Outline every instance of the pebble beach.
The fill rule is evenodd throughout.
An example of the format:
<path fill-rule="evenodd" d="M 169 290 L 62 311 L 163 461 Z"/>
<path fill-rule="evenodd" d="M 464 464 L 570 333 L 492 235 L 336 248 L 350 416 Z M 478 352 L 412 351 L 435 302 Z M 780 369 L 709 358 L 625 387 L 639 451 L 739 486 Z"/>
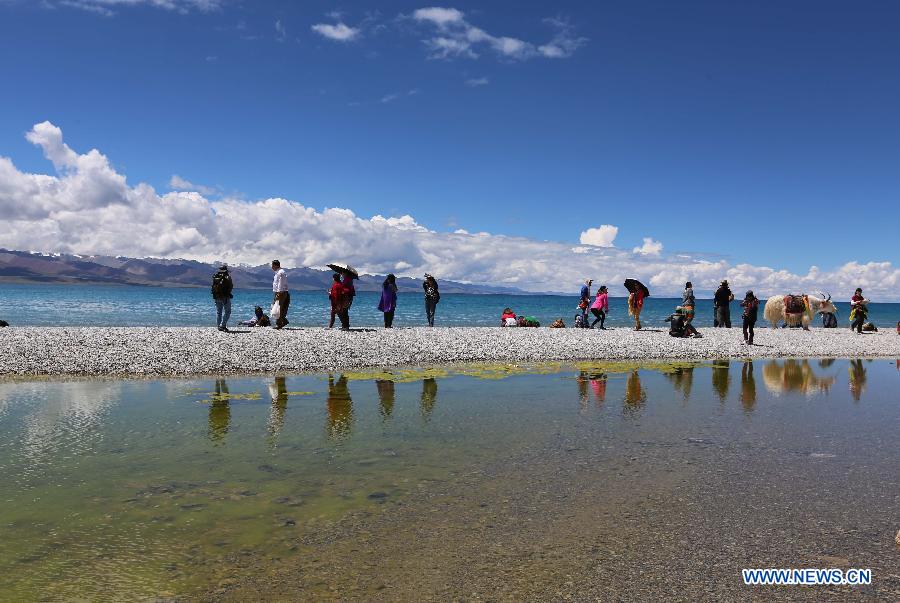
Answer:
<path fill-rule="evenodd" d="M 755 346 L 745 345 L 740 329 L 704 329 L 702 339 L 671 338 L 665 329 L 648 328 L 638 332 L 623 328 L 604 330 L 481 327 L 473 328 L 444 328 L 362 329 L 345 332 L 320 328 L 240 329 L 225 334 L 213 328 L 63 328 L 19 328 L 0 329 L 0 377 L 52 376 L 160 376 L 273 373 L 341 370 L 390 366 L 425 366 L 469 362 L 527 362 L 595 360 L 636 360 L 807 357 L 900 358 L 900 337 L 892 330 L 858 335 L 847 329 L 814 329 L 810 331 L 757 328 Z"/>

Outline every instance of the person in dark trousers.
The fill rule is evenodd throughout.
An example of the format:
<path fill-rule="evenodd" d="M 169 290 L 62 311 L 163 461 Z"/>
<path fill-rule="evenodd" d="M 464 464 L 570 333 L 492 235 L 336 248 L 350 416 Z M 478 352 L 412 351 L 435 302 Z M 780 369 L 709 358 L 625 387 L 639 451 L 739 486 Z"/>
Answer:
<path fill-rule="evenodd" d="M 392 328 L 392 324 L 396 307 L 397 299 L 397 288 L 395 275 L 389 273 L 383 283 L 382 293 L 378 308 L 384 315 L 384 328 Z"/>
<path fill-rule="evenodd" d="M 334 274 L 332 287 L 329 294 L 334 310 L 341 323 L 342 330 L 349 330 L 349 309 L 350 299 L 349 292 L 338 274 Z"/>
<path fill-rule="evenodd" d="M 759 300 L 755 296 L 752 290 L 747 291 L 744 299 L 740 304 L 743 309 L 743 322 L 742 329 L 745 342 L 749 345 L 753 345 L 754 333 L 754 328 L 758 315 Z"/>
<path fill-rule="evenodd" d="M 431 275 L 426 273 L 424 276 L 423 288 L 425 292 L 425 303 L 427 320 L 430 327 L 434 327 L 435 313 L 436 307 L 440 300 L 440 295 L 436 279 Z"/>
<path fill-rule="evenodd" d="M 588 317 L 589 308 L 591 304 L 590 298 L 591 294 L 590 290 L 592 283 L 592 279 L 586 279 L 580 290 L 580 297 L 578 307 L 580 311 L 582 319 L 582 326 L 588 328 L 590 323 Z"/>
<path fill-rule="evenodd" d="M 867 310 L 866 301 L 862 293 L 862 288 L 857 288 L 850 301 L 852 322 L 851 325 L 851 330 L 855 329 L 857 333 L 862 333 L 862 329 L 867 317 Z"/>
<path fill-rule="evenodd" d="M 686 282 L 681 306 L 682 308 L 682 314 L 685 318 L 684 321 L 686 326 L 689 326 L 694 318 L 696 302 L 691 282 Z"/>
<path fill-rule="evenodd" d="M 334 327 L 335 319 L 338 315 L 341 309 L 340 306 L 341 300 L 335 298 L 336 293 L 335 284 L 341 284 L 341 276 L 337 273 L 333 273 L 333 286 L 328 290 L 328 294 L 331 306 L 330 317 L 328 328 L 330 329 Z"/>
<path fill-rule="evenodd" d="M 271 262 L 271 267 L 274 273 L 273 284 L 273 303 L 278 300 L 280 308 L 280 313 L 273 328 L 280 329 L 288 324 L 287 316 L 290 303 L 290 297 L 287 279 L 285 271 L 281 268 L 280 261 L 276 259 Z"/>
<path fill-rule="evenodd" d="M 714 326 L 717 327 L 731 328 L 730 313 L 730 302 L 734 300 L 734 296 L 729 287 L 727 280 L 723 280 L 714 295 L 715 317 Z"/>
<path fill-rule="evenodd" d="M 215 303 L 217 314 L 217 327 L 219 331 L 228 332 L 227 323 L 231 315 L 232 305 L 232 298 L 233 282 L 229 273 L 227 265 L 223 264 L 214 275 L 212 281 L 211 292 Z"/>

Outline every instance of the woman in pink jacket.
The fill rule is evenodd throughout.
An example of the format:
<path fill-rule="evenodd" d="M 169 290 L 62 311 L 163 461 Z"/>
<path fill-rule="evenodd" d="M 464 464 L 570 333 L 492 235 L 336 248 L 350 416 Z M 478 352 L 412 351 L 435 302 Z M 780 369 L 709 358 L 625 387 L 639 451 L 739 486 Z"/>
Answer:
<path fill-rule="evenodd" d="M 595 320 L 590 324 L 592 329 L 597 322 L 600 322 L 600 329 L 605 330 L 604 323 L 606 317 L 606 313 L 609 312 L 607 287 L 604 285 L 599 288 L 596 298 L 590 308 L 591 312 L 595 317 Z"/>

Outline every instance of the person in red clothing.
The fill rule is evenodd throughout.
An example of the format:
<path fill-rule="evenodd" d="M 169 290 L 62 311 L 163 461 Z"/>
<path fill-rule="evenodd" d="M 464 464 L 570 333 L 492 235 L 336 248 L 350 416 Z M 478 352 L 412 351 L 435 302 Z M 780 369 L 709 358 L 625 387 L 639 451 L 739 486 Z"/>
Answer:
<path fill-rule="evenodd" d="M 346 287 L 341 281 L 340 275 L 336 273 L 333 276 L 333 283 L 329 293 L 329 298 L 331 302 L 331 316 L 329 328 L 333 327 L 335 315 L 339 318 L 343 330 L 349 330 L 349 309 L 350 297 L 349 292 Z"/>
<path fill-rule="evenodd" d="M 503 310 L 501 317 L 501 327 L 513 326 L 517 326 L 517 317 L 515 313 L 508 307 Z"/>

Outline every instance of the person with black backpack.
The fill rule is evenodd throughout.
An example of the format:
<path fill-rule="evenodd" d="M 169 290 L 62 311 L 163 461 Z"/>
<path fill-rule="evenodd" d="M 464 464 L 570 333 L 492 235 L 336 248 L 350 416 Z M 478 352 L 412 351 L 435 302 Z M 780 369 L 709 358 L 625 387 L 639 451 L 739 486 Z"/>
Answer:
<path fill-rule="evenodd" d="M 228 332 L 227 323 L 231 314 L 231 304 L 233 284 L 227 265 L 223 264 L 215 274 L 212 280 L 211 292 L 216 306 L 217 314 L 217 327 L 219 331 Z"/>

